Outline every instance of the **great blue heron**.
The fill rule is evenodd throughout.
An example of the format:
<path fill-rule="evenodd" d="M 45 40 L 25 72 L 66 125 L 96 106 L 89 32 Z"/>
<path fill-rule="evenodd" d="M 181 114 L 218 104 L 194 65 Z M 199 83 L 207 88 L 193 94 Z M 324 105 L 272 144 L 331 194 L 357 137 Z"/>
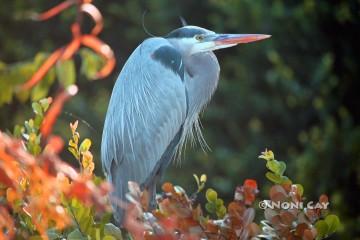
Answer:
<path fill-rule="evenodd" d="M 156 184 L 175 155 L 180 152 L 181 148 L 188 137 L 197 136 L 202 142 L 202 137 L 199 125 L 199 114 L 211 98 L 218 85 L 220 67 L 218 61 L 213 51 L 218 49 L 231 47 L 241 43 L 246 43 L 269 38 L 269 35 L 257 34 L 217 34 L 212 31 L 196 26 L 185 26 L 174 30 L 164 37 L 154 37 L 146 39 L 133 52 L 125 64 L 115 84 L 111 97 L 105 121 L 102 139 L 101 152 L 102 163 L 108 179 L 114 186 L 113 196 L 124 201 L 128 188 L 128 181 L 133 181 L 138 183 L 152 194 L 152 204 L 155 200 Z M 123 210 L 114 202 L 114 215 L 117 222 L 122 222 Z"/>

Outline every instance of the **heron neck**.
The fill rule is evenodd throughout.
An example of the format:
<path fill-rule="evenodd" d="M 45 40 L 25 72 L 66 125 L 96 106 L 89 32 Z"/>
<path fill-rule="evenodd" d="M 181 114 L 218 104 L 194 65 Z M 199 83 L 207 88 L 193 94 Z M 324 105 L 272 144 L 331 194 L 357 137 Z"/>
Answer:
<path fill-rule="evenodd" d="M 187 90 L 188 94 L 189 108 L 189 114 L 196 115 L 203 109 L 210 100 L 217 87 L 218 82 L 219 78 L 220 69 L 218 61 L 214 53 L 212 52 L 207 52 L 203 53 L 195 54 L 189 57 L 184 59 L 185 67 L 185 83 Z"/>

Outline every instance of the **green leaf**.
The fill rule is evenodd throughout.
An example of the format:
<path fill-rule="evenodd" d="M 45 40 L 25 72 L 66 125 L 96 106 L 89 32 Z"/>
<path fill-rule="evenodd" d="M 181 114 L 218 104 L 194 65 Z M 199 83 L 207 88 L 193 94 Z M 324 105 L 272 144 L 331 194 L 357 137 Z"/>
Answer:
<path fill-rule="evenodd" d="M 67 237 L 67 240 L 88 240 L 88 238 L 83 235 L 80 231 L 79 229 L 76 229 L 70 233 Z"/>
<path fill-rule="evenodd" d="M 0 106 L 6 103 L 10 103 L 12 101 L 13 91 L 13 86 L 10 85 L 7 81 L 7 76 L 0 76 L 0 87 L 1 91 L 0 98 Z"/>
<path fill-rule="evenodd" d="M 116 238 L 110 235 L 106 235 L 101 239 L 104 240 L 116 240 L 119 238 Z M 122 239 L 121 237 L 120 239 Z"/>
<path fill-rule="evenodd" d="M 212 203 L 209 202 L 205 204 L 205 208 L 207 211 L 208 212 L 212 214 L 216 212 L 216 206 Z"/>
<path fill-rule="evenodd" d="M 104 228 L 104 232 L 105 236 L 110 236 L 108 235 L 115 237 L 115 239 L 121 240 L 123 239 L 122 237 L 122 233 L 120 229 L 113 224 L 112 223 L 109 223 L 105 224 Z"/>
<path fill-rule="evenodd" d="M 24 103 L 29 99 L 30 95 L 30 91 L 28 90 L 18 90 L 20 91 L 15 91 L 15 97 L 22 103 Z"/>
<path fill-rule="evenodd" d="M 73 157 L 74 156 L 78 161 L 80 157 L 78 153 L 74 148 L 70 147 L 68 147 L 68 150 L 71 154 L 72 152 Z"/>
<path fill-rule="evenodd" d="M 195 174 L 193 174 L 193 178 L 194 177 L 198 187 L 199 187 L 200 183 L 199 177 Z"/>
<path fill-rule="evenodd" d="M 276 160 L 269 160 L 271 161 L 267 161 L 266 165 L 268 169 L 275 173 L 276 174 L 280 176 L 282 176 L 285 171 L 286 167 L 286 164 L 284 162 L 280 162 Z"/>
<path fill-rule="evenodd" d="M 61 239 L 61 235 L 58 233 L 56 229 L 52 228 L 47 230 L 47 235 L 49 239 L 50 240 L 52 240 Z"/>
<path fill-rule="evenodd" d="M 40 104 L 41 103 L 35 102 L 32 103 L 32 108 L 35 114 L 41 115 L 42 117 L 43 113 L 43 110 Z"/>
<path fill-rule="evenodd" d="M 80 145 L 79 150 L 81 153 L 85 152 L 89 150 L 91 146 L 91 140 L 87 138 L 85 138 Z"/>
<path fill-rule="evenodd" d="M 285 162 L 281 161 L 279 163 L 279 167 L 278 174 L 282 176 L 284 173 L 286 169 L 286 165 Z"/>
<path fill-rule="evenodd" d="M 206 198 L 208 202 L 215 202 L 217 199 L 217 192 L 210 188 L 206 191 Z"/>
<path fill-rule="evenodd" d="M 282 181 L 283 181 L 281 177 L 271 172 L 267 172 L 265 175 L 270 181 L 278 184 L 282 183 Z"/>
<path fill-rule="evenodd" d="M 31 92 L 31 97 L 32 101 L 36 101 L 47 96 L 50 88 L 55 80 L 55 70 L 53 66 L 38 84 L 35 85 Z M 36 67 L 37 71 L 41 66 L 48 56 L 48 54 L 40 53 L 38 53 L 35 57 L 34 63 Z"/>
<path fill-rule="evenodd" d="M 20 126 L 21 125 L 16 125 L 14 128 L 14 129 L 13 133 L 14 137 L 19 138 L 21 137 L 24 131 L 24 127 Z"/>
<path fill-rule="evenodd" d="M 43 119 L 43 116 L 41 115 L 36 115 L 34 121 L 34 128 L 36 129 L 40 129 Z"/>
<path fill-rule="evenodd" d="M 297 187 L 298 191 L 301 197 L 302 196 L 303 196 L 304 191 L 304 187 L 300 184 L 295 184 Z"/>
<path fill-rule="evenodd" d="M 51 68 L 41 81 L 32 89 L 31 94 L 31 99 L 32 101 L 36 101 L 47 96 L 50 88 L 53 83 L 55 79 L 55 73 L 54 68 Z"/>
<path fill-rule="evenodd" d="M 74 216 L 76 221 L 79 225 L 82 233 L 87 234 L 87 235 L 92 237 L 92 239 L 96 239 L 96 235 L 100 234 L 99 233 L 99 229 L 97 229 L 95 224 L 94 217 L 94 210 L 93 208 L 84 206 L 80 201 L 75 198 L 71 200 L 70 206 L 68 206 L 68 209 L 72 216 Z"/>
<path fill-rule="evenodd" d="M 77 144 L 75 143 L 73 139 L 70 139 L 68 145 L 71 147 L 76 149 L 77 148 Z"/>
<path fill-rule="evenodd" d="M 217 200 L 216 198 L 215 204 L 217 208 L 221 208 L 219 207 L 223 206 L 224 202 L 223 200 L 218 198 Z"/>
<path fill-rule="evenodd" d="M 43 238 L 39 235 L 33 235 L 35 236 L 31 236 L 30 235 L 29 240 L 42 240 Z"/>
<path fill-rule="evenodd" d="M 73 60 L 71 59 L 67 60 L 65 60 L 59 61 L 56 65 L 56 74 L 59 81 L 64 87 L 67 87 L 75 83 L 76 79 L 76 75 L 75 64 Z"/>
<path fill-rule="evenodd" d="M 318 239 L 319 237 L 320 239 L 326 236 L 328 232 L 328 230 L 329 228 L 327 223 L 323 220 L 320 220 L 315 223 L 315 227 L 317 231 L 318 235 Z"/>
<path fill-rule="evenodd" d="M 97 186 L 101 184 L 104 180 L 104 179 L 98 176 L 94 175 L 92 179 L 94 184 Z M 103 217 L 105 217 L 105 221 L 103 218 L 102 222 L 104 221 L 109 222 L 111 217 L 111 213 L 110 216 L 106 215 Z"/>
<path fill-rule="evenodd" d="M 21 62 L 9 65 L 2 64 L 0 71 L 0 87 L 1 91 L 0 98 L 0 106 L 5 103 L 9 103 L 12 101 L 15 90 L 15 86 L 23 83 L 29 79 L 34 72 L 35 68 L 33 62 L 27 61 L 29 62 Z M 15 95 L 22 103 L 27 100 L 29 95 L 28 91 L 23 91 L 21 92 L 16 92 Z"/>
<path fill-rule="evenodd" d="M 44 112 L 46 112 L 48 108 L 50 105 L 50 99 L 48 98 L 44 98 L 40 100 L 39 101 L 39 102 L 42 107 Z"/>
<path fill-rule="evenodd" d="M 91 50 L 86 48 L 82 48 L 80 51 L 80 55 L 82 59 L 81 69 L 80 70 L 81 74 L 85 75 L 88 79 L 94 79 L 95 76 L 97 72 L 101 69 L 104 64 L 104 62 L 103 58 Z"/>
<path fill-rule="evenodd" d="M 281 176 L 281 184 L 290 184 L 291 186 L 292 182 L 287 176 L 286 176 Z"/>
<path fill-rule="evenodd" d="M 217 208 L 216 214 L 219 219 L 221 219 L 225 216 L 226 212 L 226 207 L 222 205 L 218 210 Z"/>
<path fill-rule="evenodd" d="M 340 221 L 338 217 L 338 216 L 332 214 L 327 216 L 326 215 L 325 222 L 327 223 L 328 227 L 328 234 L 330 234 L 336 232 L 336 231 L 340 226 Z"/>

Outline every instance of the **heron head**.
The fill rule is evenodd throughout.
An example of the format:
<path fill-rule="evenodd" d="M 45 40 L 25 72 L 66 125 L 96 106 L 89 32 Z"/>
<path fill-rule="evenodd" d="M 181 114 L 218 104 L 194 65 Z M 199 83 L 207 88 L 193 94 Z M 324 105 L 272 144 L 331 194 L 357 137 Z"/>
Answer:
<path fill-rule="evenodd" d="M 165 36 L 170 42 L 184 54 L 191 55 L 203 52 L 213 51 L 219 49 L 231 47 L 238 45 L 236 44 L 248 43 L 265 39 L 271 37 L 271 35 L 259 34 L 220 34 L 200 27 L 188 25 L 174 30 Z"/>

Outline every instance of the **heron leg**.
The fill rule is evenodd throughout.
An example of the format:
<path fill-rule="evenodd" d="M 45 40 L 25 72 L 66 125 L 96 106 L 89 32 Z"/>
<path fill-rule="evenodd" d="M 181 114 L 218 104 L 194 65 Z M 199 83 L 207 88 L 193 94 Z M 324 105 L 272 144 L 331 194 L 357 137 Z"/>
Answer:
<path fill-rule="evenodd" d="M 183 129 L 183 125 L 182 125 L 177 133 L 166 149 L 161 158 L 156 165 L 153 171 L 150 175 L 142 185 L 142 188 L 147 190 L 148 191 L 149 191 L 150 196 L 150 200 L 149 207 L 152 209 L 156 208 L 156 185 L 161 179 L 166 169 L 170 163 L 175 153 L 177 144 L 179 143 Z"/>
<path fill-rule="evenodd" d="M 150 210 L 155 209 L 157 205 L 156 198 L 156 187 L 157 183 L 160 179 L 160 176 L 157 174 L 155 174 L 152 178 L 147 180 L 143 185 L 143 189 L 144 189 L 148 192 L 150 196 L 149 201 L 149 206 Z"/>

